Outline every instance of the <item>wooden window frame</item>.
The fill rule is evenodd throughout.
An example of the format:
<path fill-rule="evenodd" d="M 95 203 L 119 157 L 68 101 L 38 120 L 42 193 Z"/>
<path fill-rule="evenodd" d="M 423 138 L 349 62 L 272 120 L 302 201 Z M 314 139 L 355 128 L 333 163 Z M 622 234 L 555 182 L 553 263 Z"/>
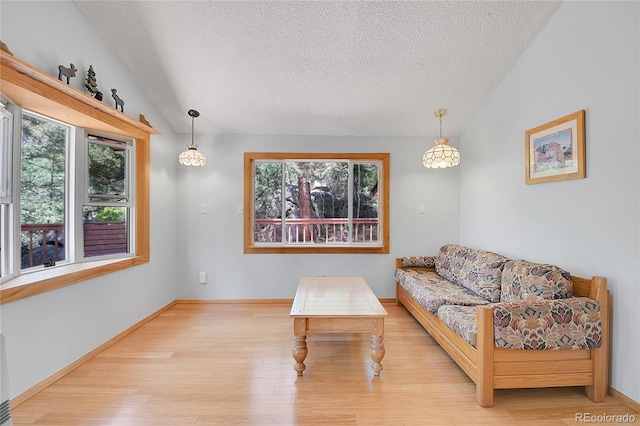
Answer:
<path fill-rule="evenodd" d="M 245 208 L 244 221 L 244 254 L 322 254 L 389 254 L 389 231 L 390 153 L 294 153 L 272 152 L 245 152 L 244 157 L 244 204 Z M 253 162 L 259 160 L 338 160 L 377 161 L 381 163 L 382 188 L 380 197 L 382 206 L 379 212 L 382 230 L 381 245 L 370 246 L 364 245 L 339 245 L 323 244 L 296 246 L 287 245 L 271 246 L 254 245 L 253 240 L 254 196 L 253 191 Z"/>
<path fill-rule="evenodd" d="M 18 59 L 6 52 L 0 50 L 0 91 L 13 102 L 26 109 L 63 122 L 76 126 L 135 139 L 135 255 L 123 258 L 82 262 L 20 275 L 0 285 L 0 304 L 7 303 L 110 273 L 149 262 L 150 258 L 150 228 L 150 134 L 160 134 L 155 129 L 122 113 Z"/>

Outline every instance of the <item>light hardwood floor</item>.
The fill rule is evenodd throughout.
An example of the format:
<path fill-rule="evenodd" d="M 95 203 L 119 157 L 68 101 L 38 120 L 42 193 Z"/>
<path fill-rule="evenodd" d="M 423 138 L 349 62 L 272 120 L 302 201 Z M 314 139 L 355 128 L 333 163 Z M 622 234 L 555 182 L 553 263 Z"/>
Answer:
<path fill-rule="evenodd" d="M 475 386 L 404 308 L 385 303 L 389 316 L 385 323 L 385 355 L 381 377 L 374 377 L 370 367 L 369 336 L 345 334 L 308 336 L 307 368 L 301 378 L 296 375 L 291 350 L 293 343 L 293 321 L 289 316 L 290 304 L 177 304 L 16 408 L 12 413 L 14 425 L 35 424 L 58 425 L 332 425 L 464 425 L 468 424 L 515 425 L 562 425 L 575 423 L 576 413 L 605 414 L 633 414 L 640 424 L 640 415 L 608 396 L 605 403 L 597 404 L 587 399 L 582 388 L 525 389 L 496 391 L 494 408 L 480 408 L 475 401 Z"/>

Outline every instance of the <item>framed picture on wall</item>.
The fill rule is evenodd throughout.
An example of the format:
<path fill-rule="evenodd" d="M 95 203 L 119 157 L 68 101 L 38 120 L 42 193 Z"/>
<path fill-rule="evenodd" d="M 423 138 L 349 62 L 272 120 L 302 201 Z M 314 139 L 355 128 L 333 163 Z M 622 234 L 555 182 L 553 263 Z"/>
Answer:
<path fill-rule="evenodd" d="M 586 178 L 585 159 L 585 111 L 582 110 L 531 129 L 525 132 L 525 184 L 531 184 L 572 179 Z"/>

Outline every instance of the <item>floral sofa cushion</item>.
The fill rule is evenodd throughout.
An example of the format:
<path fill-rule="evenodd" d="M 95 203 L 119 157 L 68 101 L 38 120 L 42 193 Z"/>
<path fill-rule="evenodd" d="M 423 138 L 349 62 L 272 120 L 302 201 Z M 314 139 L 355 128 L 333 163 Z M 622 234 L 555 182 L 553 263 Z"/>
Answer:
<path fill-rule="evenodd" d="M 453 284 L 444 279 L 433 272 L 397 269 L 396 274 L 396 281 L 426 310 L 431 314 L 436 315 L 439 307 L 446 304 L 453 304 L 467 306 L 474 306 L 482 304 L 489 304 L 486 300 L 474 294 L 468 290 L 458 285 Z"/>
<path fill-rule="evenodd" d="M 435 270 L 438 275 L 455 284 L 461 285 L 460 279 L 463 274 L 464 265 L 468 254 L 471 249 L 461 246 L 452 244 L 448 244 L 441 247 L 438 255 L 435 259 Z"/>
<path fill-rule="evenodd" d="M 449 328 L 474 347 L 477 347 L 477 306 L 446 305 L 441 305 L 437 312 L 438 318 Z"/>
<path fill-rule="evenodd" d="M 543 299 L 562 299 L 572 297 L 572 283 L 570 274 L 557 266 L 551 265 L 534 263 L 523 260 L 509 260 L 504 267 L 502 274 L 502 279 L 500 301 L 505 302 L 528 301 Z"/>
<path fill-rule="evenodd" d="M 435 256 L 422 256 L 420 257 L 401 257 L 402 263 L 402 268 L 418 267 L 425 268 L 433 268 L 435 265 Z"/>
<path fill-rule="evenodd" d="M 477 295 L 490 302 L 500 302 L 501 293 L 502 271 L 505 264 L 509 259 L 501 255 L 491 252 L 480 250 L 476 250 L 456 245 L 446 245 L 441 248 L 438 256 L 435 260 L 436 273 L 455 284 L 461 285 Z"/>
<path fill-rule="evenodd" d="M 593 349 L 601 347 L 602 331 L 600 315 L 600 305 L 595 300 L 584 297 L 574 297 L 566 299 L 525 301 L 509 303 L 501 303 L 493 305 L 495 344 L 497 348 L 534 350 L 563 349 Z"/>

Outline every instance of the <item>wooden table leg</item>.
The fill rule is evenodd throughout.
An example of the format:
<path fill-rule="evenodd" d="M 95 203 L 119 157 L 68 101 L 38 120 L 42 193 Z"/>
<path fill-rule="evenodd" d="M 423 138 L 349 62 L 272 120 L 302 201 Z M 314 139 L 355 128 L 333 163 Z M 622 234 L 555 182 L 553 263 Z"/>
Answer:
<path fill-rule="evenodd" d="M 370 355 L 373 361 L 371 365 L 375 376 L 379 376 L 380 372 L 383 368 L 381 361 L 385 354 L 384 343 L 384 318 L 375 318 L 377 319 L 372 319 L 370 351 Z"/>
<path fill-rule="evenodd" d="M 304 361 L 308 353 L 308 350 L 306 342 L 306 332 L 308 328 L 308 318 L 294 318 L 294 345 L 292 349 L 292 354 L 296 362 L 296 364 L 294 368 L 298 376 L 302 376 L 306 367 Z"/>

